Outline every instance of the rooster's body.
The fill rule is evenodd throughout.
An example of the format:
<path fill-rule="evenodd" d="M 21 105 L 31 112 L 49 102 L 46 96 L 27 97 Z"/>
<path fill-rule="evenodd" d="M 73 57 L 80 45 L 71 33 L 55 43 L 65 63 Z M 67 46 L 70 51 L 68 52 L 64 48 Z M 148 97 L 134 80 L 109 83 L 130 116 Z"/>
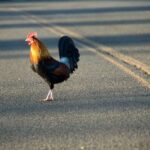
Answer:
<path fill-rule="evenodd" d="M 78 66 L 77 67 L 77 63 L 79 60 L 79 54 L 78 50 L 75 46 L 71 38 L 64 36 L 59 40 L 59 51 L 60 61 L 55 60 L 50 54 L 47 49 L 39 39 L 38 41 L 37 34 L 35 33 L 30 33 L 27 38 L 26 40 L 31 47 L 30 52 L 30 61 L 32 70 L 40 75 L 48 84 L 50 88 L 50 90 L 45 100 L 45 101 L 52 100 L 53 100 L 52 89 L 54 88 L 54 84 L 56 84 L 64 81 L 68 79 L 70 75 Z"/>

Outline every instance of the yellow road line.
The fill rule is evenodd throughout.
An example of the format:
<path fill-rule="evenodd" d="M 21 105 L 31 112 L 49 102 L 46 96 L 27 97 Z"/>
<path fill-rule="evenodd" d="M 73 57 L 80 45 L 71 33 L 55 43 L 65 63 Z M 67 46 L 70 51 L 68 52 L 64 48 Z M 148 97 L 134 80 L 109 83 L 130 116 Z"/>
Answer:
<path fill-rule="evenodd" d="M 88 47 L 91 50 L 102 56 L 105 59 L 113 64 L 117 66 L 122 70 L 131 76 L 135 78 L 138 82 L 142 84 L 142 86 L 146 87 L 146 88 L 150 89 L 150 83 L 148 81 L 136 74 L 132 71 L 126 67 L 116 61 L 107 55 L 104 54 L 107 53 L 114 57 L 119 59 L 131 65 L 135 66 L 140 69 L 141 69 L 146 73 L 149 75 L 150 75 L 150 67 L 134 59 L 129 56 L 126 56 L 112 49 L 112 48 L 100 45 L 99 45 L 96 43 L 85 38 L 77 33 L 76 33 L 65 28 L 60 27 L 56 25 L 57 26 L 52 26 L 52 28 L 48 28 L 47 26 L 47 29 L 56 34 L 60 35 L 67 34 L 79 39 L 81 40 L 78 42 L 82 43 L 84 47 L 87 46 L 86 44 L 88 44 Z M 43 22 L 41 23 L 47 23 L 47 21 L 42 19 L 38 20 Z M 33 17 L 35 17 L 34 15 Z M 93 48 L 94 46 L 94 50 Z"/>
<path fill-rule="evenodd" d="M 150 83 L 146 80 L 135 73 L 128 68 L 119 63 L 108 57 L 106 56 L 102 56 L 105 57 L 106 61 L 107 60 L 118 67 L 125 72 L 136 79 L 138 82 L 142 84 L 142 86 L 147 88 L 150 89 Z"/>
<path fill-rule="evenodd" d="M 84 45 L 86 44 L 80 43 L 82 45 L 86 48 L 87 46 L 87 49 L 91 51 L 96 53 L 96 54 L 100 56 L 111 63 L 112 64 L 113 64 L 122 70 L 126 73 L 131 76 L 139 82 L 142 86 L 147 88 L 150 89 L 150 83 L 146 80 L 135 73 L 125 66 L 121 64 L 115 60 L 111 57 L 102 53 L 100 53 L 96 50 L 94 50 L 96 49 L 91 47 Z"/>
<path fill-rule="evenodd" d="M 123 54 L 117 51 L 110 47 L 102 45 L 101 43 L 101 45 L 95 42 L 85 38 L 85 37 L 80 35 L 80 34 L 74 32 L 62 27 L 60 27 L 56 25 L 56 27 L 55 28 L 59 30 L 65 32 L 63 33 L 67 33 L 77 38 L 82 40 L 85 43 L 92 46 L 93 47 L 99 51 L 103 53 L 106 53 L 122 61 L 127 63 L 128 64 L 133 66 L 142 71 L 148 75 L 150 75 L 150 67 L 147 65 L 129 56 Z"/>
<path fill-rule="evenodd" d="M 82 43 L 84 43 L 95 48 L 96 49 L 100 52 L 102 53 L 106 53 L 126 63 L 134 67 L 135 67 L 143 72 L 149 76 L 150 76 L 150 67 L 147 65 L 129 56 L 123 54 L 117 51 L 112 48 L 101 44 L 101 45 L 93 41 L 92 41 L 77 33 L 67 29 L 66 28 L 55 25 L 52 25 L 52 27 L 54 29 L 50 29 L 54 31 L 52 32 L 56 32 L 56 31 L 63 34 L 67 34 L 76 38 L 79 40 L 82 40 Z M 33 15 L 32 14 L 32 18 L 36 21 L 46 24 L 48 24 L 48 22 L 44 19 L 39 18 Z"/>
<path fill-rule="evenodd" d="M 105 45 L 100 45 L 97 43 L 88 39 L 87 39 L 83 36 L 70 30 L 66 29 L 66 28 L 51 24 L 50 27 L 47 27 L 48 23 L 47 20 L 39 18 L 34 15 L 30 14 L 28 14 L 25 12 L 23 13 L 25 13 L 24 17 L 30 18 L 30 21 L 38 23 L 46 29 L 55 34 L 61 36 L 65 34 L 72 36 L 77 39 L 77 41 L 85 47 L 86 47 L 91 51 L 95 52 L 96 53 L 100 56 L 104 58 L 106 60 L 115 65 L 138 81 L 143 86 L 149 89 L 150 89 L 150 83 L 146 80 L 135 73 L 128 68 L 118 62 L 111 57 L 109 56 L 112 56 L 122 61 L 139 69 L 148 75 L 150 75 L 150 67 L 133 58 L 129 56 L 127 56 L 119 52 L 118 52 L 110 47 L 104 46 Z M 21 11 L 19 10 L 13 7 L 13 10 L 17 11 Z"/>

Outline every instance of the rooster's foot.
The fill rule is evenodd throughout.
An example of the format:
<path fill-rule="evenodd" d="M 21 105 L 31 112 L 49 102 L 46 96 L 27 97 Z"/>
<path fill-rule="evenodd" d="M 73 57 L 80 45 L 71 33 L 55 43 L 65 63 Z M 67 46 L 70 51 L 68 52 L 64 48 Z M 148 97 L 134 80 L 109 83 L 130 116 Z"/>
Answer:
<path fill-rule="evenodd" d="M 49 90 L 47 97 L 41 101 L 53 101 L 54 100 L 52 90 Z"/>

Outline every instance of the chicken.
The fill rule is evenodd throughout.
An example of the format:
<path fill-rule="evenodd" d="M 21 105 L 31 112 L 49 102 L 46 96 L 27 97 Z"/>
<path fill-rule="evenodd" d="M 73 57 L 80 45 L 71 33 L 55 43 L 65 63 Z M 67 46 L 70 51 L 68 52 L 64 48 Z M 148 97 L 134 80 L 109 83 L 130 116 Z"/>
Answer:
<path fill-rule="evenodd" d="M 30 61 L 32 70 L 42 77 L 48 84 L 50 88 L 50 89 L 46 97 L 43 101 L 51 101 L 54 99 L 53 96 L 52 90 L 54 89 L 54 84 L 60 83 L 68 79 L 73 71 L 78 68 L 77 61 L 78 63 L 80 55 L 78 50 L 75 46 L 74 42 L 73 41 L 70 37 L 66 36 L 61 37 L 58 44 L 60 61 L 58 61 L 52 57 L 48 50 L 44 45 L 37 37 L 37 33 L 35 32 L 31 32 L 27 37 L 25 41 L 27 41 L 27 42 L 30 47 Z"/>

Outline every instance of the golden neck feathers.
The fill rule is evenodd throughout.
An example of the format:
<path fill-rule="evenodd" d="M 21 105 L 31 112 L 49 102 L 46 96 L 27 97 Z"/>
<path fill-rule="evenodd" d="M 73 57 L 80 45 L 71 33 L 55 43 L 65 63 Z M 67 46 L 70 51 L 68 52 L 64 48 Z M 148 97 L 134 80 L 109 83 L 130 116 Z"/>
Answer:
<path fill-rule="evenodd" d="M 41 60 L 44 58 L 50 57 L 50 53 L 49 53 L 47 48 L 46 48 L 42 42 L 37 39 L 34 39 L 34 41 L 31 45 L 30 50 L 30 61 L 32 64 L 36 64 Z"/>

